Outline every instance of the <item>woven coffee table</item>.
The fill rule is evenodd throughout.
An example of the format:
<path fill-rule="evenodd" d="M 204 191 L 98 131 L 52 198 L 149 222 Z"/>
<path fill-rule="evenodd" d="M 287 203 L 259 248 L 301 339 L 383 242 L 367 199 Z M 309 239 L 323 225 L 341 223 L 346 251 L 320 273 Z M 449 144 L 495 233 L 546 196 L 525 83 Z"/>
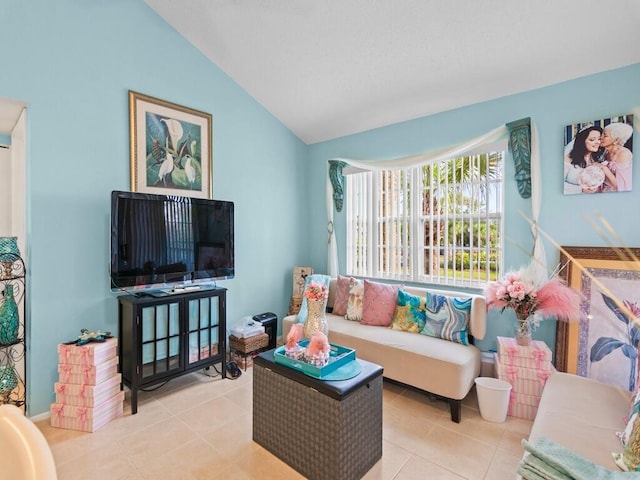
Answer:
<path fill-rule="evenodd" d="M 382 366 L 358 359 L 362 371 L 352 379 L 340 381 L 324 381 L 315 379 L 289 367 L 275 363 L 272 349 L 255 357 L 253 379 L 253 440 L 275 455 L 310 480 L 343 480 L 360 479 L 382 457 Z"/>

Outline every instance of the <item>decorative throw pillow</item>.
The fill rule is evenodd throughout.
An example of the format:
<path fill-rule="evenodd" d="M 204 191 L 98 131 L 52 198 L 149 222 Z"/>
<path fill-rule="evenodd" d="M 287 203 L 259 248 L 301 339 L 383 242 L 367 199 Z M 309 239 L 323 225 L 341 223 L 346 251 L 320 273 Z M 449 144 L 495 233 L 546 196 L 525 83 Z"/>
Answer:
<path fill-rule="evenodd" d="M 317 274 L 313 274 L 309 275 L 305 278 L 305 282 L 303 292 L 305 291 L 311 281 L 313 281 L 319 284 L 324 285 L 329 289 L 330 279 L 329 275 Z M 307 299 L 303 296 L 301 306 L 296 321 L 298 323 L 304 323 L 306 320 L 308 312 L 307 305 Z"/>
<path fill-rule="evenodd" d="M 348 320 L 357 321 L 361 321 L 362 317 L 362 310 L 363 306 L 362 303 L 364 291 L 364 285 L 363 281 L 351 277 L 350 282 L 349 296 L 348 298 L 347 309 L 345 317 Z"/>
<path fill-rule="evenodd" d="M 364 279 L 363 309 L 361 323 L 367 325 L 389 327 L 392 322 L 397 302 L 398 292 L 399 286 L 374 282 Z"/>
<path fill-rule="evenodd" d="M 350 277 L 339 276 L 336 283 L 336 292 L 334 301 L 333 312 L 331 313 L 342 316 L 346 315 L 348 301 L 349 297 L 350 283 Z"/>
<path fill-rule="evenodd" d="M 472 298 L 460 298 L 441 295 L 434 292 L 427 291 L 426 298 L 426 322 L 424 327 L 420 333 L 431 336 L 459 343 L 465 345 L 469 345 L 467 332 Z"/>
<path fill-rule="evenodd" d="M 640 472 L 640 415 L 634 414 L 630 420 L 631 427 L 627 427 L 630 431 L 628 441 L 622 453 L 612 453 L 615 462 L 623 471 L 632 472 Z"/>
<path fill-rule="evenodd" d="M 390 328 L 397 330 L 407 331 L 417 333 L 421 332 L 424 327 L 426 319 L 425 303 L 424 299 L 400 289 L 397 291 L 397 302 L 392 322 Z"/>
<path fill-rule="evenodd" d="M 626 428 L 621 432 L 617 432 L 617 435 L 620 440 L 623 447 L 625 447 L 627 444 L 632 431 L 633 425 L 635 418 L 640 412 L 640 391 L 635 391 L 631 398 L 631 408 L 629 412 L 627 417 L 624 419 L 626 423 Z"/>

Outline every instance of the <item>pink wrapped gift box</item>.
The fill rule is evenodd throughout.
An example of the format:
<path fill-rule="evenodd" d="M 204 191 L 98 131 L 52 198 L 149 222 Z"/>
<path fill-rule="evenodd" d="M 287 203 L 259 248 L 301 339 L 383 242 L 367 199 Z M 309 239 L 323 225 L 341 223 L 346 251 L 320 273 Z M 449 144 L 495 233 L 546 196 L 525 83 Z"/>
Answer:
<path fill-rule="evenodd" d="M 76 345 L 58 344 L 58 351 L 59 363 L 63 364 L 86 365 L 97 365 L 111 359 L 117 355 L 117 338 L 110 338 L 102 342 L 91 342 L 81 346 Z"/>
<path fill-rule="evenodd" d="M 76 384 L 56 382 L 54 385 L 54 390 L 56 394 L 56 403 L 60 404 L 93 407 L 101 404 L 113 397 L 120 391 L 121 378 L 121 374 L 117 374 L 112 377 L 96 385 Z"/>
<path fill-rule="evenodd" d="M 523 346 L 517 345 L 515 338 L 501 337 L 497 337 L 499 359 L 501 364 L 547 371 L 551 370 L 551 351 L 545 343 L 540 341 L 532 341 L 529 346 Z"/>
<path fill-rule="evenodd" d="M 538 407 L 530 405 L 519 403 L 512 403 L 510 402 L 508 410 L 508 415 L 513 417 L 525 419 L 530 420 L 534 420 L 537 412 Z"/>
<path fill-rule="evenodd" d="M 532 406 L 537 408 L 539 404 L 540 400 L 540 396 L 533 395 L 529 395 L 522 393 L 514 392 L 513 389 L 510 393 L 510 404 L 520 404 L 525 405 Z"/>
<path fill-rule="evenodd" d="M 60 428 L 90 432 L 94 432 L 105 424 L 121 415 L 123 411 L 124 392 L 122 391 L 96 407 L 77 406 L 57 403 L 51 404 L 50 413 L 51 426 Z"/>
<path fill-rule="evenodd" d="M 96 385 L 116 375 L 117 374 L 118 358 L 116 357 L 94 366 L 86 365 L 58 364 L 59 379 L 61 383 L 70 384 Z"/>
<path fill-rule="evenodd" d="M 550 370 L 528 368 L 502 364 L 498 355 L 494 354 L 496 372 L 499 379 L 509 382 L 512 386 L 512 391 L 528 395 L 541 396 L 545 383 L 551 372 Z"/>

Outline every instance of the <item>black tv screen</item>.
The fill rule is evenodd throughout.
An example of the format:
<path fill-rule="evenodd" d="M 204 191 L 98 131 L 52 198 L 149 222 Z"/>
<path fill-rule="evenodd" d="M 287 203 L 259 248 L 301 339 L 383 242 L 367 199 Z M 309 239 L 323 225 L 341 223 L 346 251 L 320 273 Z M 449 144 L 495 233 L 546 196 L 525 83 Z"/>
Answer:
<path fill-rule="evenodd" d="M 234 203 L 227 201 L 200 199 L 170 195 L 159 195 L 133 192 L 113 191 L 111 198 L 111 251 L 110 266 L 111 286 L 113 291 L 158 290 L 168 287 L 196 284 L 212 283 L 218 279 L 234 278 Z"/>

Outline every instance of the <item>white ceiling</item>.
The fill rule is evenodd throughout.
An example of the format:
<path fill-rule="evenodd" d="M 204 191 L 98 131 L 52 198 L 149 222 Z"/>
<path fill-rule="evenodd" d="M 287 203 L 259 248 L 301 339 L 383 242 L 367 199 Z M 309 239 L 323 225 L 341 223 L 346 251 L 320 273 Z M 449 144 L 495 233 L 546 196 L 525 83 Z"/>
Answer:
<path fill-rule="evenodd" d="M 240 0 L 144 0 L 150 6 L 301 139 L 309 144 L 411 119 L 640 62 L 640 0 L 630 0 Z"/>
<path fill-rule="evenodd" d="M 150 6 L 301 139 L 310 144 L 580 77 L 640 62 L 640 0 L 630 0 L 320 0 L 144 0 Z M 0 98 L 0 134 L 10 132 L 22 107 L 22 103 Z"/>

